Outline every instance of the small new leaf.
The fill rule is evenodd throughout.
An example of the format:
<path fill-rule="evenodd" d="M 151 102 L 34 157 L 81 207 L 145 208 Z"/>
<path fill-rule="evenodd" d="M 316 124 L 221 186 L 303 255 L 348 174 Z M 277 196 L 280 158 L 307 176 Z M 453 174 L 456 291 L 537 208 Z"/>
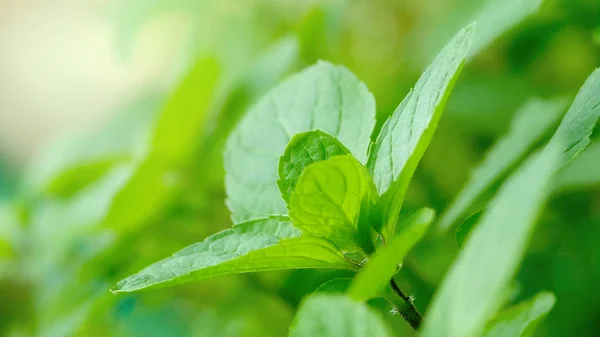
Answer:
<path fill-rule="evenodd" d="M 320 130 L 315 130 L 295 135 L 287 146 L 283 156 L 279 158 L 278 173 L 279 179 L 277 183 L 284 199 L 288 204 L 291 195 L 303 170 L 309 165 L 319 161 L 327 160 L 333 156 L 339 155 L 350 154 L 349 150 L 334 137 Z"/>
<path fill-rule="evenodd" d="M 531 158 L 507 180 L 478 224 L 468 237 L 462 250 L 441 285 L 430 305 L 421 336 L 426 337 L 442 336 L 453 337 L 475 336 L 483 332 L 485 323 L 501 304 L 508 285 L 513 277 L 519 265 L 532 232 L 537 215 L 548 196 L 550 179 L 555 170 L 559 155 L 559 147 L 548 147 L 546 151 L 542 151 Z"/>
<path fill-rule="evenodd" d="M 351 155 L 335 156 L 327 160 L 315 163 L 304 169 L 292 194 L 289 206 L 289 214 L 295 226 L 312 235 L 324 237 L 332 241 L 344 251 L 358 251 L 363 250 L 369 254 L 373 249 L 371 228 L 367 219 L 376 200 L 377 195 L 372 181 L 366 169 Z"/>
<path fill-rule="evenodd" d="M 327 240 L 318 237 L 304 236 L 286 217 L 271 217 L 241 224 L 213 235 L 203 241 L 187 247 L 170 257 L 149 266 L 138 273 L 119 282 L 111 291 L 115 293 L 136 291 L 144 289 L 163 287 L 229 274 L 295 268 L 331 268 L 352 269 L 352 265 L 348 264 L 339 250 Z"/>
<path fill-rule="evenodd" d="M 475 24 L 471 24 L 459 32 L 447 46 L 439 54 L 417 82 L 414 89 L 410 92 L 383 126 L 381 132 L 373 145 L 369 156 L 368 165 L 376 185 L 378 192 L 382 197 L 378 206 L 379 218 L 375 219 L 373 224 L 376 230 L 386 238 L 392 235 L 408 184 L 418 164 L 430 143 L 447 101 L 464 63 L 475 29 Z"/>
<path fill-rule="evenodd" d="M 348 147 L 351 153 L 363 163 L 366 159 L 370 138 L 375 122 L 375 100 L 368 90 L 348 69 L 325 62 L 320 62 L 297 74 L 293 75 L 266 94 L 244 117 L 228 139 L 224 155 L 226 178 L 227 204 L 232 213 L 233 222 L 238 223 L 275 214 L 282 214 L 286 212 L 286 205 L 282 197 L 277 184 L 278 175 L 277 168 L 279 158 L 294 135 L 302 132 L 319 129 L 332 135 Z"/>
<path fill-rule="evenodd" d="M 290 337 L 345 337 L 349 336 L 356 337 L 391 337 L 392 334 L 382 317 L 364 303 L 357 302 L 347 297 L 339 295 L 323 294 L 316 294 L 309 297 L 301 306 L 290 328 Z"/>

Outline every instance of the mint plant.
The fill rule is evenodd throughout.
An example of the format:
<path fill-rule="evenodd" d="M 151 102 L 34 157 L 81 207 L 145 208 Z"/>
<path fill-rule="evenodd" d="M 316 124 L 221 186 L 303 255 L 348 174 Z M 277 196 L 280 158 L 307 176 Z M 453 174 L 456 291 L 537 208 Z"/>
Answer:
<path fill-rule="evenodd" d="M 233 227 L 213 235 L 174 254 L 119 282 L 111 291 L 118 293 L 164 287 L 228 274 L 304 268 L 343 269 L 358 272 L 352 280 L 342 280 L 303 301 L 290 330 L 290 336 L 391 336 L 391 330 L 366 302 L 375 298 L 384 298 L 423 336 L 519 336 L 531 330 L 535 322 L 548 313 L 555 301 L 551 294 L 541 293 L 534 299 L 517 307 L 501 311 L 509 284 L 519 266 L 537 217 L 550 193 L 553 176 L 589 144 L 589 137 L 600 114 L 600 71 L 595 71 L 584 86 L 549 144 L 526 159 L 504 183 L 481 218 L 464 233 L 464 246 L 423 317 L 414 304 L 414 299 L 403 292 L 393 279 L 408 252 L 426 234 L 436 215 L 432 209 L 424 208 L 405 220 L 399 216 L 409 183 L 434 134 L 449 96 L 469 55 L 475 34 L 475 23 L 459 32 L 441 51 L 383 126 L 375 141 L 371 142 L 375 118 L 375 100 L 366 87 L 347 69 L 322 61 L 292 76 L 269 92 L 247 114 L 228 138 L 224 155 L 227 204 L 232 215 Z M 563 102 L 536 104 L 530 109 L 551 111 L 547 116 L 525 114 L 517 119 L 508 141 L 510 146 L 500 144 L 492 159 L 494 169 L 483 169 L 473 177 L 478 181 L 458 204 L 460 208 L 435 227 L 442 232 L 462 216 L 491 184 L 500 182 L 536 145 L 559 117 Z M 527 132 L 530 125 L 541 123 L 543 127 L 531 134 Z M 514 154 L 512 143 L 523 143 Z"/>

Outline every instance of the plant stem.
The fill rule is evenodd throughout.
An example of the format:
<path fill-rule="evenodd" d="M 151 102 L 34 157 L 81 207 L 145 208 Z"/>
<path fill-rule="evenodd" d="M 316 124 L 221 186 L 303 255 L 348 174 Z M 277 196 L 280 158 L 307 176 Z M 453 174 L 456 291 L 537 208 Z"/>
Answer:
<path fill-rule="evenodd" d="M 423 320 L 421 315 L 414 305 L 412 299 L 404 294 L 393 279 L 391 279 L 390 282 L 391 287 L 396 294 L 406 303 L 406 306 L 399 308 L 399 312 L 408 323 L 412 326 L 414 330 L 418 330 Z"/>

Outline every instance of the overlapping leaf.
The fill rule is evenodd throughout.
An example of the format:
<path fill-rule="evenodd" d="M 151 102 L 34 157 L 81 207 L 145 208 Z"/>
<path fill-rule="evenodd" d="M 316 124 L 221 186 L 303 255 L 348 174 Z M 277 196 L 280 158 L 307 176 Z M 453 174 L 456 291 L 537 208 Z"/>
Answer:
<path fill-rule="evenodd" d="M 457 337 L 465 337 L 476 336 L 483 332 L 485 323 L 503 302 L 506 288 L 519 265 L 532 232 L 536 218 L 548 194 L 550 179 L 556 168 L 559 156 L 559 147 L 550 147 L 544 151 L 530 159 L 505 183 L 493 201 L 490 209 L 483 215 L 481 220 L 466 242 L 430 305 L 421 336 L 428 337 L 438 336 Z"/>
<path fill-rule="evenodd" d="M 535 99 L 525 104 L 516 114 L 508 133 L 491 148 L 484 159 L 473 171 L 469 180 L 463 189 L 443 215 L 439 223 L 439 229 L 444 230 L 449 228 L 467 214 L 482 195 L 488 190 L 524 157 L 557 122 L 567 102 L 560 100 L 551 100 L 547 101 Z"/>
<path fill-rule="evenodd" d="M 502 311 L 493 318 L 487 325 L 484 337 L 527 337 L 531 335 L 539 323 L 550 311 L 553 307 L 556 301 L 555 296 L 551 293 L 543 292 L 538 294 L 532 299 L 509 308 Z"/>
<path fill-rule="evenodd" d="M 375 102 L 368 90 L 354 75 L 344 68 L 324 62 L 319 63 L 291 77 L 273 89 L 253 108 L 249 111 L 228 139 L 225 152 L 227 203 L 232 215 L 234 224 L 272 214 L 281 214 L 287 211 L 277 185 L 277 166 L 279 158 L 294 135 L 306 131 L 320 129 L 332 135 L 347 147 L 353 155 L 361 161 L 366 161 L 369 138 L 375 122 Z"/>
<path fill-rule="evenodd" d="M 295 226 L 312 235 L 325 237 L 333 242 L 344 251 L 359 252 L 361 247 L 367 254 L 373 250 L 371 228 L 368 217 L 376 200 L 375 188 L 367 171 L 352 155 L 333 156 L 326 161 L 320 161 L 309 166 L 302 173 L 291 198 L 289 206 L 290 216 Z"/>
<path fill-rule="evenodd" d="M 279 158 L 278 171 L 279 180 L 277 181 L 280 190 L 285 201 L 289 202 L 292 191 L 293 191 L 302 172 L 307 166 L 316 162 L 326 160 L 336 155 L 350 154 L 349 150 L 334 137 L 320 130 L 315 130 L 295 135 L 287 146 L 283 156 Z"/>

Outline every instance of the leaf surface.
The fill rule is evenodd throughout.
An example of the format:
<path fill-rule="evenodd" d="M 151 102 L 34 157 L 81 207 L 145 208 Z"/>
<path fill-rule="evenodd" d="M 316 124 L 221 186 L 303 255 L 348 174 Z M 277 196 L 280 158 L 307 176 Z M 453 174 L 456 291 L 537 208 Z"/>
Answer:
<path fill-rule="evenodd" d="M 475 31 L 475 25 L 471 24 L 459 32 L 439 54 L 417 82 L 414 89 L 405 97 L 393 114 L 385 123 L 370 152 L 368 166 L 372 174 L 378 192 L 382 197 L 378 206 L 380 217 L 373 221 L 375 229 L 383 235 L 384 239 L 392 235 L 408 184 L 418 164 L 430 143 L 451 91 L 463 66 L 471 40 Z"/>
<path fill-rule="evenodd" d="M 138 273 L 121 281 L 111 290 L 115 293 L 135 291 L 150 288 L 164 287 L 223 275 L 261 271 L 297 268 L 333 268 L 352 269 L 337 248 L 328 241 L 318 237 L 302 236 L 300 231 L 286 217 L 273 217 L 240 224 L 211 236 L 204 240 L 181 250 L 170 257 L 149 266 Z"/>
<path fill-rule="evenodd" d="M 339 295 L 321 294 L 316 294 L 311 296 L 303 303 L 294 320 L 290 329 L 289 337 L 312 337 L 316 336 L 323 337 L 392 337 L 391 331 L 382 318 L 372 309 L 363 303 L 357 302 L 347 297 Z"/>
<path fill-rule="evenodd" d="M 486 322 L 502 303 L 508 285 L 512 279 L 520 263 L 533 230 L 536 218 L 544 203 L 549 191 L 549 183 L 558 161 L 559 147 L 550 147 L 526 160 L 524 165 L 513 174 L 501 188 L 488 211 L 484 213 L 479 223 L 470 235 L 434 297 L 426 314 L 425 322 L 421 336 L 426 337 L 440 336 L 455 337 L 467 337 L 476 336 L 483 332 Z"/>
<path fill-rule="evenodd" d="M 290 216 L 295 226 L 312 235 L 324 237 L 332 241 L 344 251 L 355 251 L 360 252 L 359 246 L 368 254 L 372 249 L 372 231 L 367 218 L 374 204 L 377 196 L 371 179 L 366 169 L 351 155 L 333 156 L 329 159 L 312 164 L 303 171 L 292 195 L 289 206 Z"/>
<path fill-rule="evenodd" d="M 292 76 L 270 91 L 247 113 L 228 139 L 224 156 L 226 175 L 227 204 L 232 213 L 233 222 L 237 223 L 274 214 L 282 214 L 286 212 L 286 206 L 277 186 L 278 175 L 277 168 L 279 158 L 294 135 L 302 132 L 319 129 L 331 134 L 347 147 L 353 155 L 363 163 L 366 159 L 370 137 L 375 121 L 375 103 L 373 97 L 364 85 L 347 69 L 324 62 L 320 62 Z"/>
<path fill-rule="evenodd" d="M 590 137 L 600 117 L 600 67 L 589 76 L 581 88 L 552 138 L 549 145 L 555 146 L 559 143 L 562 147 L 562 152 L 559 169 L 566 166 L 590 144 Z"/>
<path fill-rule="evenodd" d="M 287 146 L 283 156 L 279 158 L 278 171 L 279 180 L 277 182 L 280 190 L 285 201 L 289 202 L 291 194 L 295 187 L 302 172 L 307 166 L 316 162 L 326 160 L 336 155 L 342 155 L 350 153 L 348 149 L 336 139 L 332 136 L 320 130 L 315 130 L 295 135 Z"/>

